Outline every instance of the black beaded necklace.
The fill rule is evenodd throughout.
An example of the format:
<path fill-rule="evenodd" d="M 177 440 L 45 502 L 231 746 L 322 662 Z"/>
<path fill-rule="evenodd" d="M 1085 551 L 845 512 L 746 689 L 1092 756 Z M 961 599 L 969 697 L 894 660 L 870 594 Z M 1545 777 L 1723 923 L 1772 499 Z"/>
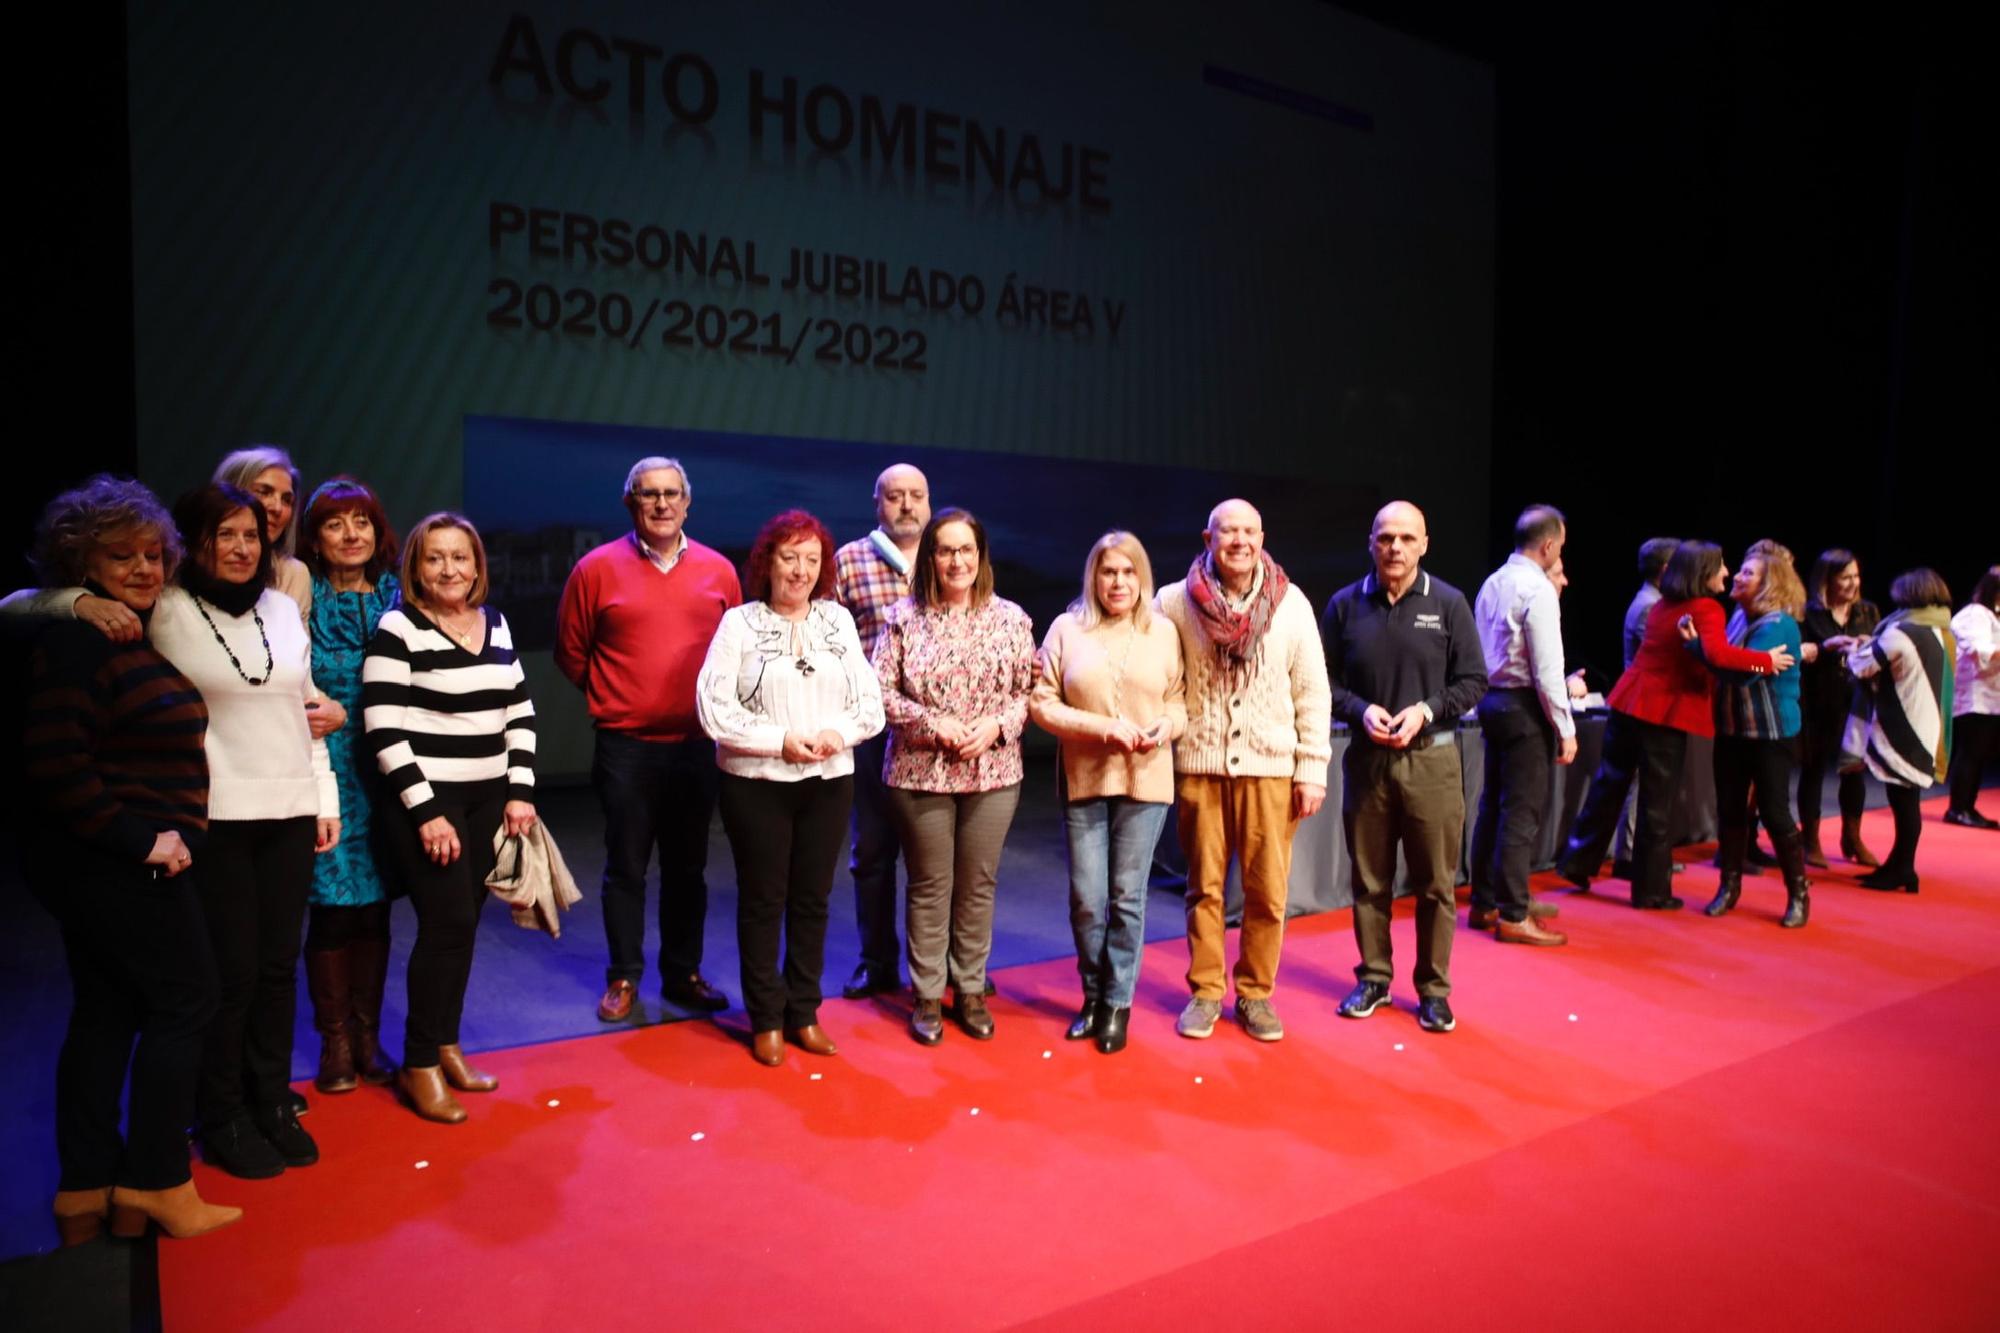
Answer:
<path fill-rule="evenodd" d="M 253 678 L 245 672 L 240 662 L 204 606 L 203 599 L 198 595 L 192 595 L 191 599 L 217 642 L 221 646 L 240 678 L 253 687 L 259 687 L 269 682 L 274 674 L 274 656 L 263 621 L 253 605 L 250 612 L 257 628 L 266 654 L 266 661 L 263 678 Z"/>

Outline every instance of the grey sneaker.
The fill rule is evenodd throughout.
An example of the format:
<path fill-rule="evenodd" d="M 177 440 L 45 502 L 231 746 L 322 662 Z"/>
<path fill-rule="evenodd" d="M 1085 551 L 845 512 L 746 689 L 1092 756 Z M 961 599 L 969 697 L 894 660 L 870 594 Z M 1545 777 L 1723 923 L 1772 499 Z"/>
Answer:
<path fill-rule="evenodd" d="M 1281 1040 L 1284 1034 L 1282 1023 L 1269 999 L 1246 999 L 1238 997 L 1236 1008 L 1237 1020 L 1248 1036 L 1260 1041 L 1271 1042 Z"/>
<path fill-rule="evenodd" d="M 1196 997 L 1190 1000 L 1177 1020 L 1176 1029 L 1180 1036 L 1193 1039 L 1204 1039 L 1211 1036 L 1221 1011 L 1220 1000 L 1208 1000 Z"/>

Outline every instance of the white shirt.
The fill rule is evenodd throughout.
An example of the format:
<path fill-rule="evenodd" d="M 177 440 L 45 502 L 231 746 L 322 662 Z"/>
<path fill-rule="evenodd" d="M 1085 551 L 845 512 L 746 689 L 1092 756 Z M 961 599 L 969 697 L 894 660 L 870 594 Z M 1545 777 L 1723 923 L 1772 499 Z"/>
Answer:
<path fill-rule="evenodd" d="M 1518 551 L 1486 580 L 1477 596 L 1474 611 L 1490 688 L 1535 688 L 1546 716 L 1560 737 L 1567 739 L 1575 734 L 1565 678 L 1558 594 L 1545 569 Z"/>
<path fill-rule="evenodd" d="M 1987 607 L 1974 603 L 1963 608 L 1952 617 L 1950 627 L 1957 641 L 1953 710 L 1955 716 L 1969 714 L 2000 715 L 2000 617 Z"/>
<path fill-rule="evenodd" d="M 816 777 L 835 778 L 853 773 L 852 746 L 882 731 L 885 724 L 879 681 L 861 646 L 851 613 L 831 600 L 815 600 L 803 621 L 790 621 L 759 600 L 731 608 L 722 617 L 697 680 L 696 705 L 702 728 L 718 744 L 717 766 L 738 777 L 787 782 Z M 839 733 L 846 747 L 825 759 L 800 765 L 781 757 L 787 732 L 811 736 L 825 730 Z"/>

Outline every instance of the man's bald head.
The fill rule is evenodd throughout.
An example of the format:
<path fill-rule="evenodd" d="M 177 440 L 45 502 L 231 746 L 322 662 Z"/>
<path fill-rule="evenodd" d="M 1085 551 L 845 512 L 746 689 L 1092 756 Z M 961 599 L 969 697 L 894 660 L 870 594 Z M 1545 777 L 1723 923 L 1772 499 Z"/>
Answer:
<path fill-rule="evenodd" d="M 1253 505 L 1239 497 L 1220 502 L 1211 511 L 1205 531 L 1205 537 L 1211 560 L 1218 576 L 1226 586 L 1239 593 L 1249 586 L 1261 561 L 1264 539 L 1261 515 Z"/>
<path fill-rule="evenodd" d="M 875 481 L 874 495 L 879 526 L 903 550 L 913 550 L 931 516 L 930 495 L 927 479 L 921 470 L 907 463 L 896 463 L 885 469 Z"/>
<path fill-rule="evenodd" d="M 1370 532 L 1370 547 L 1378 581 L 1395 597 L 1399 597 L 1415 580 L 1420 562 L 1428 549 L 1427 525 L 1422 511 L 1413 504 L 1399 500 L 1383 506 L 1375 515 Z"/>

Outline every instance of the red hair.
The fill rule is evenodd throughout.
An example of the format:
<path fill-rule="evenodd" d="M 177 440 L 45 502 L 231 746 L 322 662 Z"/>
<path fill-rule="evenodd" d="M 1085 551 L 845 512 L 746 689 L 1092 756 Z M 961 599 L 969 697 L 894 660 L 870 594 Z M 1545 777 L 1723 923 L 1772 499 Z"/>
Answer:
<path fill-rule="evenodd" d="M 812 593 L 814 599 L 831 598 L 835 587 L 834 544 L 831 533 L 821 521 L 806 511 L 793 509 L 779 514 L 767 521 L 756 536 L 746 557 L 743 582 L 745 598 L 749 600 L 768 600 L 771 583 L 771 566 L 779 548 L 808 537 L 818 540 L 822 556 L 818 581 Z"/>

